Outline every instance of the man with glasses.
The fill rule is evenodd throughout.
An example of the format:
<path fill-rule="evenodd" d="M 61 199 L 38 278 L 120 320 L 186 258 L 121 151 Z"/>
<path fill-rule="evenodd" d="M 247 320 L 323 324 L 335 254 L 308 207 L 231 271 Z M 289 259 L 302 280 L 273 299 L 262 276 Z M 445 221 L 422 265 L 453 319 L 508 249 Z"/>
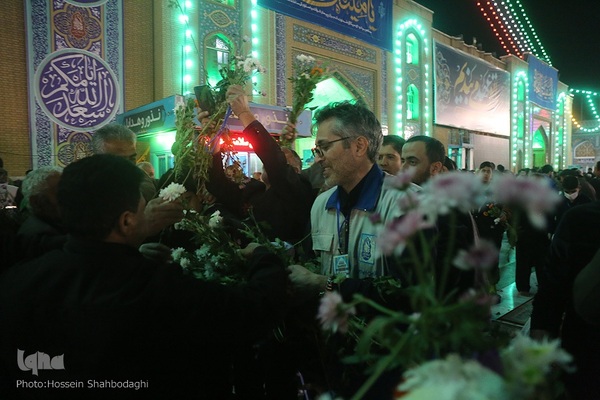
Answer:
<path fill-rule="evenodd" d="M 383 186 L 385 175 L 377 164 L 378 154 L 383 138 L 380 123 L 372 112 L 363 104 L 346 102 L 332 103 L 318 110 L 315 115 L 316 127 L 316 142 L 313 151 L 315 162 L 321 165 L 326 185 L 331 188 L 317 197 L 311 211 L 311 230 L 314 250 L 321 259 L 321 274 L 314 274 L 297 265 L 290 266 L 291 273 L 290 277 L 297 291 L 308 297 L 329 290 L 339 290 L 346 299 L 350 299 L 355 292 L 367 293 L 370 289 L 369 278 L 393 275 L 389 260 L 379 255 L 376 244 L 378 233 L 384 224 L 402 215 L 397 201 L 405 192 Z M 374 221 L 371 215 L 379 215 L 380 222 Z"/>
<path fill-rule="evenodd" d="M 331 188 L 318 196 L 311 210 L 311 232 L 314 252 L 320 257 L 321 273 L 315 274 L 298 265 L 291 265 L 289 269 L 296 300 L 307 299 L 307 305 L 329 291 L 339 291 L 345 301 L 350 301 L 356 292 L 378 301 L 383 301 L 371 278 L 400 275 L 393 259 L 381 256 L 377 247 L 377 237 L 384 225 L 402 214 L 398 202 L 405 192 L 384 185 L 385 174 L 376 163 L 383 138 L 380 123 L 372 112 L 364 105 L 350 102 L 328 104 L 315 113 L 316 141 L 313 151 L 315 162 L 322 167 L 325 184 Z M 327 375 L 327 385 L 340 396 L 349 397 L 361 386 L 364 376 L 342 373 L 345 369 L 332 353 L 330 363 L 323 373 Z M 391 393 L 399 378 L 394 371 L 390 379 L 385 378 L 377 382 L 368 394 L 367 398 L 385 398 L 383 393 Z M 330 350 L 337 354 L 340 349 L 332 342 Z M 378 215 L 379 222 L 372 217 Z"/>

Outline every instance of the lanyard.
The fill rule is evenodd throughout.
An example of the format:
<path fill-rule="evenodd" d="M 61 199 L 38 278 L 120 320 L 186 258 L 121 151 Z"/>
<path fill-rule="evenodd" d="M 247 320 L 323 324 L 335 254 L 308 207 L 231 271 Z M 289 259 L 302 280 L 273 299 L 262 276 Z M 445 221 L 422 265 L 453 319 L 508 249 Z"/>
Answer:
<path fill-rule="evenodd" d="M 340 211 L 341 209 L 339 199 L 336 205 L 336 215 L 338 234 L 338 250 L 340 254 L 348 254 L 349 228 L 349 222 L 350 216 L 344 218 L 344 220 L 340 226 Z"/>

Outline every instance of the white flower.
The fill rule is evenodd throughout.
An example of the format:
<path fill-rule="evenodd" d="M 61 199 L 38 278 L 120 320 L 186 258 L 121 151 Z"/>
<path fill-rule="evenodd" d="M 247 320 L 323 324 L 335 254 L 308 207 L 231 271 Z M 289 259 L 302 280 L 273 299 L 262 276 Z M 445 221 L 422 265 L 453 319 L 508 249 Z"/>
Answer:
<path fill-rule="evenodd" d="M 186 190 L 184 186 L 178 183 L 172 183 L 165 188 L 163 188 L 159 193 L 159 197 L 164 200 L 169 201 L 173 201 L 180 197 Z"/>
<path fill-rule="evenodd" d="M 341 295 L 337 292 L 326 292 L 322 298 L 320 304 L 317 317 L 319 319 L 324 330 L 331 330 L 335 332 L 339 330 L 342 333 L 346 333 L 348 329 L 348 319 L 350 315 L 356 313 L 355 307 L 348 307 L 344 305 Z"/>
<path fill-rule="evenodd" d="M 180 266 L 184 269 L 188 269 L 190 266 L 191 265 L 191 261 L 189 259 L 185 258 L 181 258 L 179 262 Z"/>
<path fill-rule="evenodd" d="M 212 280 L 216 275 L 212 265 L 210 264 L 206 264 L 205 267 L 204 274 L 203 274 L 206 279 L 208 280 Z"/>
<path fill-rule="evenodd" d="M 431 399 L 442 400 L 506 400 L 510 398 L 503 380 L 498 374 L 484 367 L 475 360 L 462 360 L 457 354 L 450 354 L 444 359 L 434 360 L 421 365 L 404 373 L 404 381 L 397 387 L 401 391 L 409 392 L 401 398 L 408 400 L 427 400 Z"/>
<path fill-rule="evenodd" d="M 303 64 L 315 63 L 315 58 L 311 57 L 313 56 L 308 56 L 303 54 L 299 54 L 301 55 L 296 56 L 297 61 Z"/>
<path fill-rule="evenodd" d="M 244 71 L 247 73 L 254 72 L 252 71 L 256 70 L 261 73 L 264 69 L 266 72 L 266 69 L 262 66 L 258 60 L 252 57 L 247 57 L 243 62 L 241 66 L 243 66 Z M 238 66 L 240 66 L 240 63 L 238 63 Z"/>
<path fill-rule="evenodd" d="M 471 247 L 468 252 L 464 250 L 459 251 L 453 261 L 453 265 L 462 270 L 468 270 L 480 268 L 483 269 L 489 269 L 498 262 L 499 251 L 492 242 L 485 240 L 480 240 L 479 242 Z"/>
<path fill-rule="evenodd" d="M 185 249 L 181 247 L 179 247 L 175 249 L 172 249 L 171 254 L 172 259 L 177 262 L 185 251 Z"/>
<path fill-rule="evenodd" d="M 550 371 L 552 365 L 557 365 L 567 370 L 572 360 L 572 356 L 560 348 L 560 341 L 544 339 L 539 342 L 527 336 L 519 334 L 511 341 L 511 345 L 504 349 L 501 355 L 506 376 L 509 382 L 514 385 L 516 389 L 523 390 L 524 386 L 532 390 L 534 386 L 545 382 L 547 375 Z"/>
<path fill-rule="evenodd" d="M 408 318 L 411 322 L 415 322 L 419 320 L 421 317 L 421 313 L 416 312 L 409 315 Z"/>
<path fill-rule="evenodd" d="M 181 221 L 174 224 L 174 228 L 177 230 L 188 230 L 193 231 L 193 225 L 190 221 L 186 219 L 182 219 Z"/>
<path fill-rule="evenodd" d="M 221 225 L 224 217 L 220 216 L 220 211 L 215 211 L 211 216 L 208 223 L 209 227 L 213 228 L 213 229 Z"/>
<path fill-rule="evenodd" d="M 195 254 L 196 258 L 201 259 L 203 259 L 209 255 L 210 250 L 210 246 L 206 244 L 202 244 L 202 245 L 199 249 L 195 250 Z"/>

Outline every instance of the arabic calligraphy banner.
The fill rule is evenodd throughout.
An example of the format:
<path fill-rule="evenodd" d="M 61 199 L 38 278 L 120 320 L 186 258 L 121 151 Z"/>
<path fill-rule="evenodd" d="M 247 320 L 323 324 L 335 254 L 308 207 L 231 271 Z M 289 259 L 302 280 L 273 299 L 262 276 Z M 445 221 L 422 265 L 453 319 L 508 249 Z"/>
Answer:
<path fill-rule="evenodd" d="M 91 133 L 104 125 L 113 121 L 117 113 L 122 110 L 122 87 L 120 83 L 123 76 L 122 43 L 122 0 L 25 0 L 25 14 L 27 21 L 27 42 L 30 132 L 32 146 L 33 166 L 54 165 L 65 166 L 74 161 L 90 154 Z"/>
<path fill-rule="evenodd" d="M 529 95 L 529 100 L 543 108 L 554 110 L 556 107 L 556 100 L 558 80 L 558 71 L 552 67 L 544 63 L 533 55 L 529 54 L 527 59 L 528 65 Z"/>
<path fill-rule="evenodd" d="M 393 46 L 392 17 L 393 12 L 392 8 L 393 0 L 258 0 L 258 5 L 288 16 L 325 27 L 345 35 L 351 36 L 364 41 L 388 51 L 392 51 Z"/>
<path fill-rule="evenodd" d="M 510 74 L 482 60 L 435 41 L 435 122 L 440 125 L 444 125 L 458 128 L 509 136 L 510 132 Z"/>

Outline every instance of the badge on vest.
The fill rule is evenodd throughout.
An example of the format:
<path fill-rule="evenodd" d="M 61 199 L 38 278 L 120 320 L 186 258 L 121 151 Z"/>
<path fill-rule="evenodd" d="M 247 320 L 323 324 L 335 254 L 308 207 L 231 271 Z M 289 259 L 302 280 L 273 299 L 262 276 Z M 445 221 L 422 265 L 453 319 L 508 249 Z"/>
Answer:
<path fill-rule="evenodd" d="M 349 255 L 346 254 L 342 255 L 338 255 L 333 257 L 333 269 L 334 275 L 344 274 L 344 275 L 347 279 L 349 276 L 349 261 L 348 256 Z"/>
<path fill-rule="evenodd" d="M 375 265 L 376 236 L 372 234 L 363 233 L 360 237 L 359 244 L 359 264 Z"/>

